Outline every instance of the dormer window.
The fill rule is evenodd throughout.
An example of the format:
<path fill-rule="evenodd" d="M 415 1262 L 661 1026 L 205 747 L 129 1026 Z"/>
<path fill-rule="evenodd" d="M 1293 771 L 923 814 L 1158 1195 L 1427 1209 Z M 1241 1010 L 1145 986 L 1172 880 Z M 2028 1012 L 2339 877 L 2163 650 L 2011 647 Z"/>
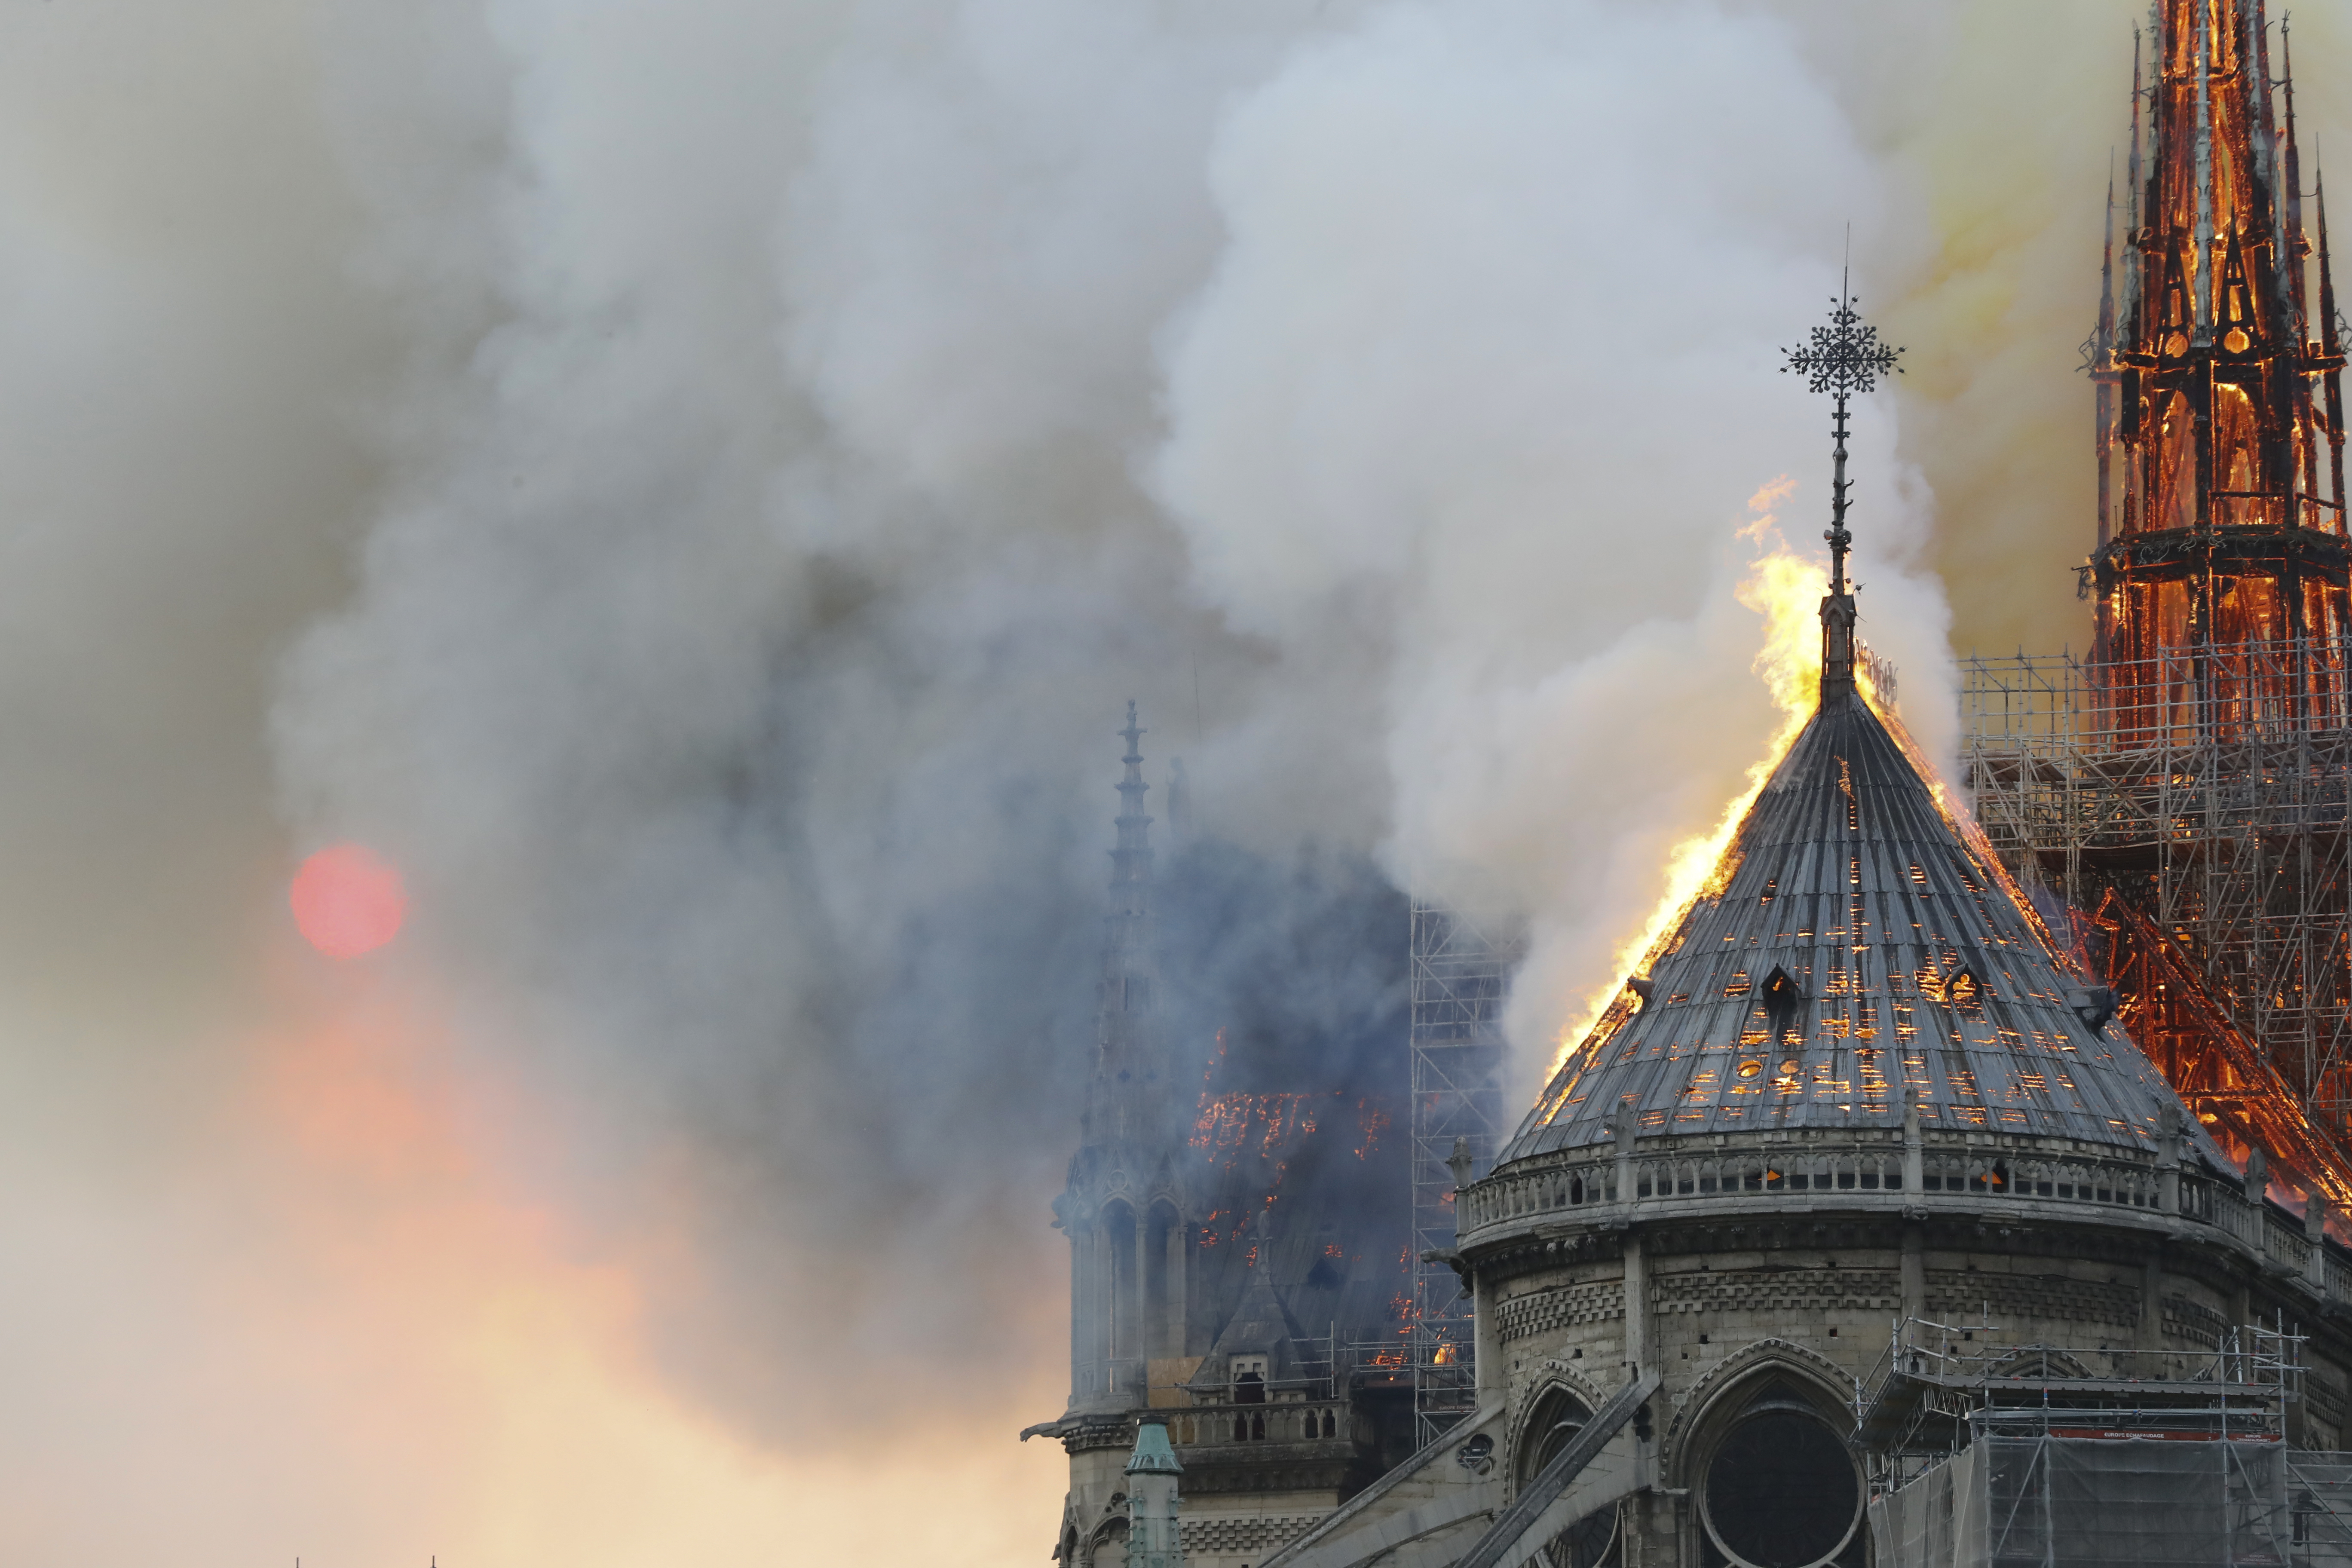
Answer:
<path fill-rule="evenodd" d="M 1771 1034 L 1776 1038 L 1795 1026 L 1802 997 L 1799 987 L 1784 968 L 1776 965 L 1761 986 L 1759 995 Z"/>
<path fill-rule="evenodd" d="M 1229 1374 L 1233 1386 L 1233 1401 L 1237 1404 L 1262 1404 L 1265 1402 L 1269 1359 L 1262 1354 L 1232 1356 L 1229 1364 Z"/>

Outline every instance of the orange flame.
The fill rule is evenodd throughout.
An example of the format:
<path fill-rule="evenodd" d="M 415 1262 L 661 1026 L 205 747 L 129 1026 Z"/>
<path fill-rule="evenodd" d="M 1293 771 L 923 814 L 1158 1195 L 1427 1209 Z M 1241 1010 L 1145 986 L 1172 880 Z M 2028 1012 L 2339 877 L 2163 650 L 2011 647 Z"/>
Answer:
<path fill-rule="evenodd" d="M 1648 919 L 1616 950 L 1609 981 L 1588 993 L 1574 1017 L 1561 1029 L 1549 1076 L 1556 1076 L 1623 991 L 1623 975 L 1646 972 L 1651 957 L 1693 900 L 1709 891 L 1734 834 L 1762 788 L 1818 706 L 1821 647 L 1819 605 L 1823 591 L 1823 565 L 1791 550 L 1778 530 L 1774 508 L 1795 492 L 1795 482 L 1784 475 L 1761 487 L 1747 502 L 1752 519 L 1736 532 L 1756 550 L 1736 595 L 1741 604 L 1763 618 L 1763 643 L 1750 666 L 1769 690 L 1780 721 L 1762 756 L 1749 767 L 1740 790 L 1725 805 L 1712 827 L 1677 842 L 1667 855 L 1665 886 Z"/>

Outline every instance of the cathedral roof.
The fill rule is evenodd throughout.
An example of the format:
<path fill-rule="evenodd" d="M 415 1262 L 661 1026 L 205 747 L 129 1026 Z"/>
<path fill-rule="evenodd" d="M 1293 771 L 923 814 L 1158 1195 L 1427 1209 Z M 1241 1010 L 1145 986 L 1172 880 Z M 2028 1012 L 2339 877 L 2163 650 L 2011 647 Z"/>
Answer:
<path fill-rule="evenodd" d="M 1640 1136 L 1902 1125 L 1906 1089 L 1917 1091 L 1923 1127 L 2054 1136 L 2148 1151 L 2173 1092 L 2115 1023 L 2087 1024 L 2101 1014 L 1995 863 L 1956 828 L 1905 750 L 1860 696 L 1832 695 L 1799 737 L 1743 820 L 1712 881 L 1654 954 L 1645 985 L 1633 985 L 1555 1077 L 1497 1163 L 1610 1140 L 1609 1121 L 1623 1114 Z M 2201 1147 L 2202 1129 L 2182 1118 Z"/>
<path fill-rule="evenodd" d="M 1257 1265 L 1249 1268 L 1239 1301 L 1195 1377 L 1202 1385 L 1224 1384 L 1226 1360 L 1235 1354 L 1263 1354 L 1269 1357 L 1267 1381 L 1278 1384 L 1294 1375 L 1297 1354 L 1293 1342 L 1302 1336 L 1273 1282 L 1271 1258 L 1262 1258 Z"/>

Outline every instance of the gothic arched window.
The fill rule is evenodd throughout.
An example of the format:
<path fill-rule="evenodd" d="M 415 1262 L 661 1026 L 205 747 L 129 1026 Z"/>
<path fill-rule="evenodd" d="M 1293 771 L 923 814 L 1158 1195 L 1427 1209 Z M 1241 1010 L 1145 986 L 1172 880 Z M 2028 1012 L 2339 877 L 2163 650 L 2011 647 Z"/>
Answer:
<path fill-rule="evenodd" d="M 1124 1202 L 1113 1202 L 1103 1208 L 1099 1237 L 1105 1256 L 1103 1260 L 1104 1304 L 1107 1335 L 1107 1358 L 1115 1363 L 1143 1356 L 1139 1329 L 1137 1226 L 1133 1210 Z M 1114 1386 L 1126 1387 L 1123 1380 Z"/>
<path fill-rule="evenodd" d="M 1812 1403 L 1777 1380 L 1759 1394 L 1722 1433 L 1704 1468 L 1700 1516 L 1713 1544 L 1733 1562 L 1755 1568 L 1814 1568 L 1839 1561 L 1853 1542 L 1863 1513 L 1860 1479 L 1845 1442 Z"/>
<path fill-rule="evenodd" d="M 1153 1202 L 1149 1210 L 1142 1251 L 1143 1340 L 1148 1348 L 1140 1353 L 1170 1358 L 1182 1352 L 1184 1262 L 1181 1253 L 1187 1232 L 1174 1205 L 1165 1198 Z"/>
<path fill-rule="evenodd" d="M 1586 1404 L 1567 1389 L 1556 1386 L 1542 1395 L 1528 1426 L 1523 1429 L 1517 1463 L 1522 1489 L 1531 1482 L 1586 1424 L 1591 1413 Z M 1546 1560 L 1559 1568 L 1612 1568 L 1622 1561 L 1618 1537 L 1618 1510 L 1612 1505 L 1586 1517 L 1555 1537 L 1546 1548 Z"/>

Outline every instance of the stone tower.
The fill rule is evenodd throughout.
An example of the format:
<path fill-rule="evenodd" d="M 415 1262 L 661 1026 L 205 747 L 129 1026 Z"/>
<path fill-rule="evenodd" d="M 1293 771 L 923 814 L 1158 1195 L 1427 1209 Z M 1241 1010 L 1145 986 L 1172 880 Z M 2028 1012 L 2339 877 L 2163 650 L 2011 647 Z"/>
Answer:
<path fill-rule="evenodd" d="M 1251 1078 L 1224 1040 L 1180 1040 L 1161 984 L 1141 727 L 1129 703 L 1099 980 L 1097 1036 L 1081 1140 L 1054 1215 L 1071 1242 L 1071 1392 L 1066 1414 L 1023 1434 L 1058 1438 L 1070 1457 L 1070 1485 L 1055 1555 L 1069 1568 L 1115 1568 L 1143 1549 L 1133 1531 L 1138 1431 L 1152 1432 L 1187 1478 L 1181 1547 L 1191 1568 L 1252 1568 L 1411 1451 L 1412 1385 L 1396 1301 L 1403 1289 L 1402 1171 L 1394 1200 L 1366 1205 L 1364 1194 L 1402 1152 L 1386 1132 L 1400 1109 L 1328 1083 L 1296 1084 Z"/>
<path fill-rule="evenodd" d="M 1175 1142 L 1169 1072 L 1155 994 L 1151 908 L 1152 855 L 1138 718 L 1130 701 L 1122 735 L 1126 742 L 1098 984 L 1095 1058 L 1085 1106 L 1081 1147 L 1071 1162 L 1067 1188 L 1055 1214 L 1072 1241 L 1073 1411 L 1123 1411 L 1140 1403 L 1149 1360 L 1179 1353 L 1184 1335 L 1183 1196 L 1171 1150 Z"/>
<path fill-rule="evenodd" d="M 1023 1433 L 1060 1436 L 1072 1459 L 1072 1479 L 1056 1558 L 1074 1565 L 1123 1553 L 1128 1525 L 1124 1466 L 1135 1444 L 1134 1411 L 1148 1405 L 1150 1363 L 1181 1353 L 1186 1333 L 1186 1209 L 1154 982 L 1151 907 L 1152 858 L 1140 743 L 1144 731 L 1130 701 L 1122 737 L 1126 742 L 1097 990 L 1096 1042 L 1078 1149 L 1071 1160 L 1065 1193 L 1054 1202 L 1055 1222 L 1071 1243 L 1071 1392 L 1066 1417 Z"/>

